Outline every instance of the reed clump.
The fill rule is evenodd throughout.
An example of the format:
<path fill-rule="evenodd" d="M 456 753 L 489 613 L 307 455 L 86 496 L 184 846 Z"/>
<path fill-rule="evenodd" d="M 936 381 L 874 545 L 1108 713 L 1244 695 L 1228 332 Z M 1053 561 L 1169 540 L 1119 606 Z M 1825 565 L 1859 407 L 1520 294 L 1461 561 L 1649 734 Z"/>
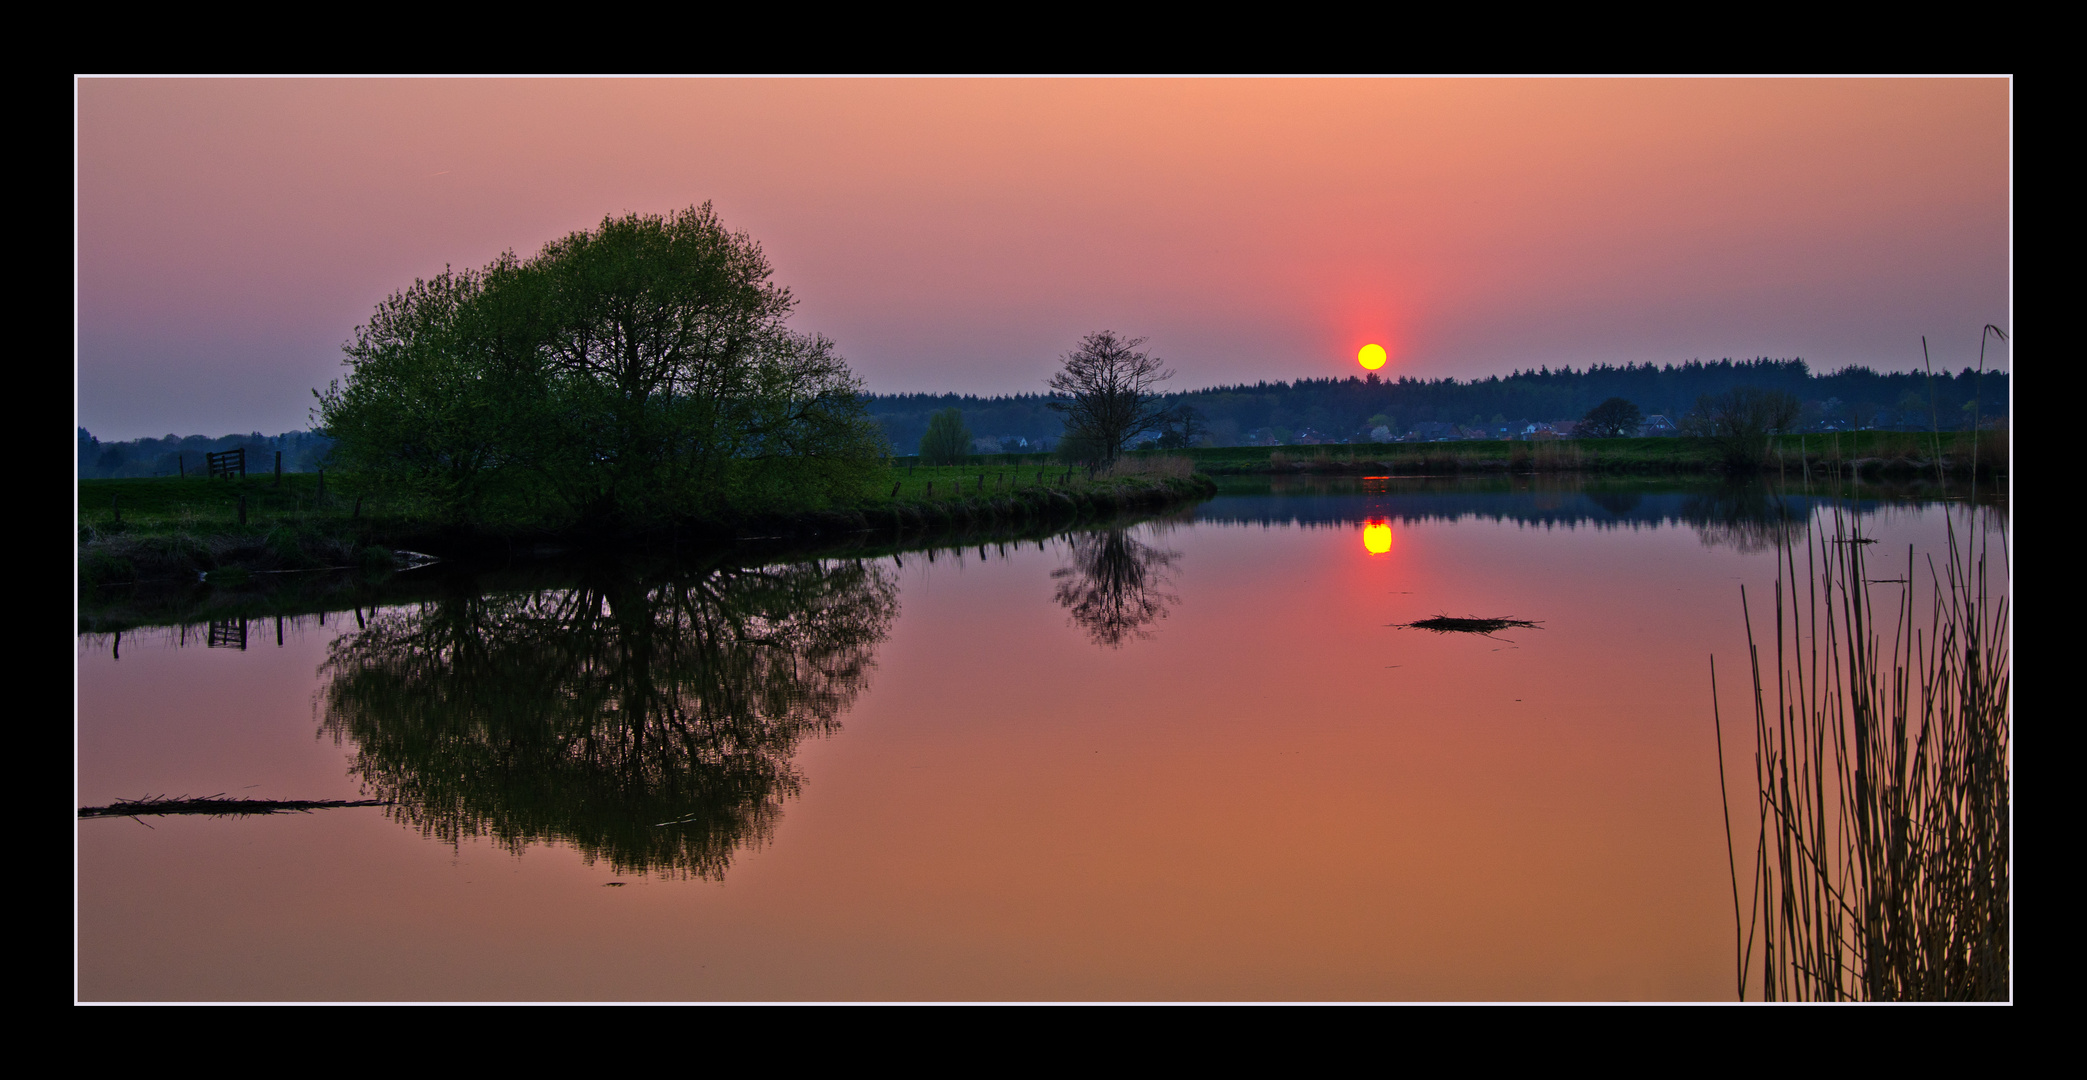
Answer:
<path fill-rule="evenodd" d="M 1961 544 L 1952 519 L 1944 561 L 1916 564 L 1910 547 L 1905 578 L 1873 580 L 1864 536 L 1836 511 L 1833 530 L 1812 529 L 1803 579 L 1798 578 L 1794 544 L 1784 546 L 1775 588 L 1773 658 L 1765 658 L 1746 613 L 1753 681 L 1758 840 L 1752 861 L 1750 899 L 1742 906 L 1743 879 L 1732 860 L 1738 990 L 1743 1000 L 1752 986 L 1766 1000 L 2007 1000 L 2010 995 L 2010 671 L 2008 596 L 1989 577 L 1983 531 Z M 1897 609 L 1882 623 L 1872 597 L 1879 587 L 1897 594 Z"/>

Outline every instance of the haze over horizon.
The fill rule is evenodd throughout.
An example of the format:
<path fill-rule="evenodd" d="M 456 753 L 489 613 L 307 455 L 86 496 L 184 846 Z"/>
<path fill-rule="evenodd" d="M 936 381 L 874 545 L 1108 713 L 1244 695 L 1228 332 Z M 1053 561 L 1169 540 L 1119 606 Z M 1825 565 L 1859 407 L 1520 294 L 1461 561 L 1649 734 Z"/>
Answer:
<path fill-rule="evenodd" d="M 1918 368 L 1923 333 L 1941 370 L 1972 364 L 1985 322 L 2010 329 L 2010 84 L 2006 79 L 1682 80 L 712 80 L 78 79 L 76 85 L 76 421 L 104 439 L 307 427 L 312 389 L 342 375 L 340 347 L 385 295 L 447 266 L 475 267 L 626 212 L 661 213 L 704 202 L 759 242 L 799 304 L 793 326 L 829 335 L 872 392 L 1039 393 L 1061 354 L 1096 328 L 1142 337 L 1180 373 L 1170 389 L 1356 374 L 1355 349 L 1373 341 L 1391 350 L 1383 377 L 1478 377 L 1549 366 L 1802 356 L 1817 370 Z"/>

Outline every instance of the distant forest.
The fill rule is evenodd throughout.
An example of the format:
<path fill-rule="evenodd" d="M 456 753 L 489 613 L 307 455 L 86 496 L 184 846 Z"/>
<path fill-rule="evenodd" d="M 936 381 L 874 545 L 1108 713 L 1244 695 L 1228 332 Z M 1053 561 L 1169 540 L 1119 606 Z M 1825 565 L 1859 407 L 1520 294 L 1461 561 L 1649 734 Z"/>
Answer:
<path fill-rule="evenodd" d="M 1973 406 L 1988 421 L 2006 416 L 2009 387 L 2006 373 L 1988 371 L 1982 383 L 1969 367 L 1958 374 L 1882 373 L 1858 366 L 1815 376 L 1802 359 L 1766 359 L 1546 369 L 1476 380 L 1357 377 L 1242 384 L 1168 395 L 1169 405 L 1189 405 L 1200 411 L 1209 445 L 1359 441 L 1380 425 L 1396 436 L 1458 436 L 1477 428 L 1493 438 L 1539 423 L 1576 420 L 1610 396 L 1626 398 L 1648 416 L 1665 415 L 1678 423 L 1700 396 L 1742 385 L 1790 391 L 1806 404 L 1803 425 L 1807 430 L 1965 428 L 1972 422 Z M 914 453 L 934 411 L 956 407 L 984 451 L 1050 448 L 1063 428 L 1046 395 L 989 396 L 912 394 L 870 396 L 869 409 L 898 454 Z"/>
<path fill-rule="evenodd" d="M 1387 426 L 1395 436 L 1429 437 L 1463 435 L 1477 429 L 1495 438 L 1535 424 L 1577 419 L 1610 396 L 1631 400 L 1647 416 L 1664 415 L 1678 422 L 1700 396 L 1743 385 L 1790 391 L 1805 403 L 1804 427 L 1809 430 L 1925 430 L 1937 422 L 1946 430 L 1967 428 L 1975 411 L 1990 422 L 2008 415 L 2008 374 L 1989 371 L 1981 382 L 1969 368 L 1957 374 L 1881 373 L 1857 366 L 1813 376 L 1803 360 L 1759 360 L 1545 369 L 1477 380 L 1358 377 L 1243 384 L 1168 395 L 1168 404 L 1198 409 L 1209 445 L 1367 440 L 1374 427 Z M 285 471 L 310 472 L 324 466 L 333 440 L 314 431 L 152 438 L 105 443 L 78 429 L 79 478 L 171 476 L 204 469 L 204 454 L 246 447 L 249 472 L 268 472 L 280 450 Z M 1063 425 L 1044 394 L 997 396 L 904 394 L 868 396 L 868 408 L 898 455 L 915 453 L 933 412 L 956 407 L 982 450 L 1012 452 L 1052 448 Z"/>
<path fill-rule="evenodd" d="M 308 431 L 295 431 L 267 437 L 258 432 L 214 437 L 195 435 L 182 437 L 171 434 L 164 437 L 104 443 L 81 427 L 77 429 L 79 478 L 128 478 L 181 475 L 184 470 L 195 475 L 206 472 L 206 454 L 243 448 L 249 475 L 273 471 L 276 451 L 282 451 L 285 472 L 314 472 L 323 466 L 334 440 Z"/>

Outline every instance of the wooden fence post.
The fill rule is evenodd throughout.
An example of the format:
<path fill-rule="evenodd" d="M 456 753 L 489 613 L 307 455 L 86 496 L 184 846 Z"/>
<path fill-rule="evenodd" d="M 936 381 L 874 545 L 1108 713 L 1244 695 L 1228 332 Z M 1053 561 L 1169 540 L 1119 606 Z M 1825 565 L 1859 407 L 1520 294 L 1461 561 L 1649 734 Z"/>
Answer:
<path fill-rule="evenodd" d="M 238 495 L 238 524 L 243 527 L 247 524 L 247 502 L 245 494 Z"/>
<path fill-rule="evenodd" d="M 274 485 L 280 488 L 282 480 L 282 452 L 278 449 L 274 454 Z"/>
<path fill-rule="evenodd" d="M 122 524 L 120 505 L 118 497 L 112 495 L 112 509 L 114 513 L 114 523 L 119 526 Z"/>

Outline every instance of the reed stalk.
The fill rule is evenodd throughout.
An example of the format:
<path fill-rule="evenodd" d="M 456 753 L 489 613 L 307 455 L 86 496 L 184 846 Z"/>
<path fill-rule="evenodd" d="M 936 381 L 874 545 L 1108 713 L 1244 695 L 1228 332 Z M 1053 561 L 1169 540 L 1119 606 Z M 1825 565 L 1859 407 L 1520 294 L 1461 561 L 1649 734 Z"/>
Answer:
<path fill-rule="evenodd" d="M 1765 1000 L 2007 1000 L 2010 995 L 2010 653 L 2005 572 L 1990 580 L 1982 530 L 1961 544 L 1952 518 L 1943 563 L 1928 558 L 1921 575 L 1910 547 L 1904 579 L 1870 580 L 1865 550 L 1873 541 L 1836 507 L 1832 529 L 1807 529 L 1805 575 L 1799 579 L 1795 545 L 1784 546 L 1774 589 L 1773 657 L 1764 659 L 1742 588 L 1753 681 L 1758 836 L 1748 904 L 1739 904 L 1743 883 L 1732 859 L 1739 996 L 1752 987 Z M 1873 595 L 1879 586 L 1895 586 L 1898 610 L 1881 623 Z M 1969 523 L 1976 531 L 1980 513 L 1974 500 Z"/>

